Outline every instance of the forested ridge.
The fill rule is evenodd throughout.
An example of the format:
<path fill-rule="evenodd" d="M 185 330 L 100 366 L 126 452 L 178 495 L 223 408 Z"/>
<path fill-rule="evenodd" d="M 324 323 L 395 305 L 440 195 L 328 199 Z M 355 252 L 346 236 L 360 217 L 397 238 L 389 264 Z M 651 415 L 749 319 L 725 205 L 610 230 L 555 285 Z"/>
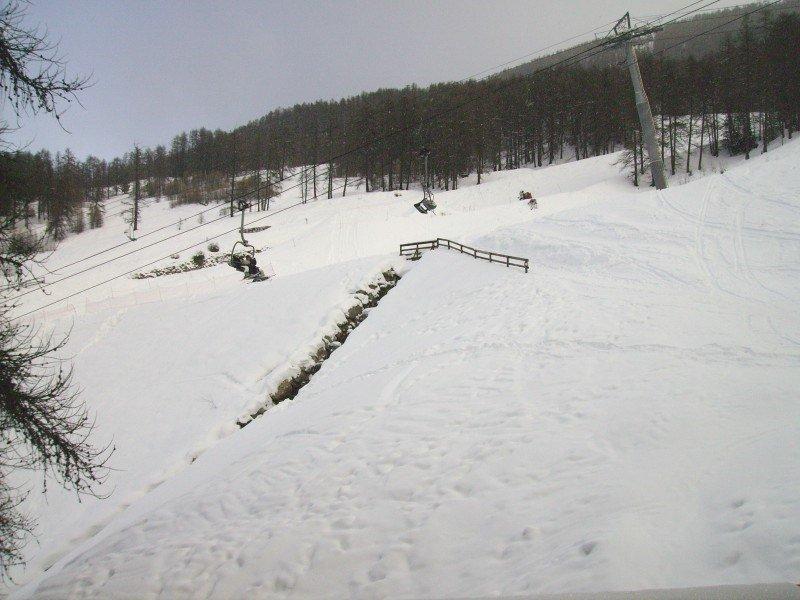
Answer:
<path fill-rule="evenodd" d="M 585 158 L 637 145 L 639 127 L 627 69 L 617 61 L 599 62 L 596 58 L 616 55 L 614 50 L 590 53 L 588 61 L 572 60 L 524 76 L 508 71 L 486 79 L 436 84 L 426 88 L 383 89 L 336 101 L 319 101 L 276 110 L 232 131 L 196 129 L 176 135 L 168 146 L 137 149 L 108 162 L 91 156 L 81 162 L 68 150 L 54 156 L 47 152 L 0 152 L 0 210 L 41 218 L 54 238 L 102 225 L 105 197 L 129 190 L 133 181 L 142 182 L 141 196 L 167 197 L 173 203 L 220 201 L 230 195 L 266 187 L 264 179 L 280 182 L 294 167 L 312 165 L 303 191 L 307 196 L 334 196 L 333 178 L 363 178 L 367 191 L 406 188 L 421 177 L 420 149 L 430 150 L 431 184 L 444 190 L 457 187 L 459 176 L 483 172 L 527 165 L 544 166 L 558 160 Z M 703 52 L 671 51 L 684 46 L 667 27 L 661 40 L 651 41 L 639 49 L 642 72 L 656 118 L 665 165 L 674 173 L 685 162 L 684 152 L 739 153 L 768 150 L 768 141 L 782 135 L 793 136 L 800 124 L 800 17 L 793 10 L 764 10 L 736 21 L 736 29 L 716 29 L 712 48 L 704 41 Z M 679 25 L 703 32 L 707 14 Z M 272 189 L 260 189 L 259 198 L 271 195 Z"/>
<path fill-rule="evenodd" d="M 752 3 L 721 9 L 702 9 L 690 17 L 667 23 L 644 39 L 653 51 L 662 53 L 668 59 L 683 59 L 691 56 L 697 59 L 719 51 L 730 37 L 735 37 L 740 30 L 741 22 L 735 19 L 742 18 L 760 5 Z M 539 69 L 549 67 L 559 61 L 573 57 L 595 44 L 597 40 L 591 40 L 529 61 L 502 71 L 498 76 L 505 77 L 530 74 Z M 763 9 L 763 16 L 754 19 L 750 22 L 757 28 L 779 15 L 800 14 L 800 0 L 784 0 L 776 4 Z M 607 66 L 620 63 L 624 58 L 624 53 L 619 50 L 600 54 L 582 61 L 585 66 Z M 655 15 L 644 15 L 634 21 L 635 25 L 646 26 Z M 601 31 L 611 26 L 613 21 L 597 28 Z"/>

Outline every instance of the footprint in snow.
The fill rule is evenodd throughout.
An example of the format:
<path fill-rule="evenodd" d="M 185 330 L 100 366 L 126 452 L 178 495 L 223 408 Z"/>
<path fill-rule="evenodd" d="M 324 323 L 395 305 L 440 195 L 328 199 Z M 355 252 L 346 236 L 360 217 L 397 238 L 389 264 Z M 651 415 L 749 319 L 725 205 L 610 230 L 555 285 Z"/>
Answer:
<path fill-rule="evenodd" d="M 584 556 L 588 556 L 593 552 L 596 547 L 596 542 L 588 542 L 580 545 L 580 550 Z"/>

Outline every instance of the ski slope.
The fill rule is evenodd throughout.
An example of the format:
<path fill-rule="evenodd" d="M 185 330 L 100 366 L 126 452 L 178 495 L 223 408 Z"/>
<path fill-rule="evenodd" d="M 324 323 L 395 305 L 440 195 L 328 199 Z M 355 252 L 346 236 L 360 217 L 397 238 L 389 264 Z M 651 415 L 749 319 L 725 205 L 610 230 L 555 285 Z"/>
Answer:
<path fill-rule="evenodd" d="M 575 197 L 561 198 L 559 202 L 580 202 L 630 188 L 615 163 L 618 155 L 608 155 L 568 164 L 542 169 L 521 169 L 487 174 L 480 186 L 471 185 L 475 176 L 463 180 L 466 188 L 436 194 L 440 219 L 424 218 L 412 207 L 421 197 L 421 190 L 364 193 L 350 185 L 347 197 L 320 198 L 295 206 L 301 199 L 296 176 L 283 183 L 285 192 L 271 202 L 270 212 L 246 212 L 246 225 L 258 226 L 269 225 L 271 229 L 246 236 L 257 248 L 270 250 L 257 258 L 268 273 L 285 276 L 354 259 L 394 253 L 399 243 L 442 234 L 457 238 L 479 234 L 497 227 L 533 218 L 525 204 L 516 201 L 519 189 L 532 189 L 540 196 L 575 192 Z M 122 213 L 124 198 L 110 199 L 105 226 L 66 238 L 38 273 L 46 280 L 51 297 L 34 290 L 21 298 L 18 314 L 35 310 L 37 319 L 46 321 L 110 309 L 131 307 L 142 303 L 205 294 L 210 287 L 227 288 L 236 275 L 225 265 L 193 271 L 175 277 L 135 280 L 119 274 L 150 271 L 155 268 L 188 261 L 194 252 L 201 250 L 211 257 L 206 247 L 211 240 L 219 243 L 221 252 L 229 251 L 238 236 L 239 216 L 220 218 L 219 210 L 227 215 L 227 203 L 219 208 L 187 205 L 170 208 L 167 201 L 144 200 L 138 241 L 128 242 L 124 234 L 128 227 Z M 89 255 L 123 244 L 118 248 L 73 265 Z M 80 292 L 77 296 L 49 307 L 53 301 Z M 114 277 L 108 284 L 86 289 Z M 343 182 L 337 180 L 334 187 L 341 187 Z"/>
<path fill-rule="evenodd" d="M 119 489 L 107 500 L 77 507 L 65 498 L 37 507 L 45 537 L 18 597 L 239 597 L 302 598 L 457 597 L 636 589 L 796 580 L 800 567 L 800 325 L 796 307 L 800 296 L 800 144 L 795 141 L 729 170 L 660 192 L 630 189 L 607 156 L 541 170 L 497 173 L 487 183 L 437 195 L 438 217 L 417 215 L 406 198 L 413 192 L 362 195 L 314 203 L 278 216 L 261 240 L 278 277 L 265 284 L 244 286 L 222 266 L 176 277 L 192 282 L 187 295 L 118 308 L 73 305 L 76 372 L 98 417 L 98 439 L 114 435 L 125 470 L 111 475 Z M 275 384 L 269 375 L 301 360 L 311 343 L 345 310 L 352 293 L 392 263 L 408 272 L 293 400 L 281 403 L 240 431 L 230 422 Z M 439 250 L 403 267 L 393 256 L 397 243 L 438 236 L 531 258 L 530 274 Z M 540 211 L 532 212 L 514 199 L 522 187 L 538 196 Z M 116 282 L 120 298 L 142 284 L 167 285 L 158 280 Z M 69 321 L 53 314 L 50 322 L 63 328 Z"/>
<path fill-rule="evenodd" d="M 387 267 L 405 268 L 406 262 L 396 257 L 397 244 L 445 232 L 456 237 L 493 228 L 494 224 L 532 218 L 532 212 L 516 200 L 520 186 L 552 194 L 554 204 L 587 202 L 585 193 L 562 199 L 563 192 L 590 185 L 603 189 L 628 189 L 611 156 L 583 161 L 580 171 L 568 165 L 542 170 L 524 169 L 490 175 L 484 184 L 437 195 L 441 209 L 437 218 L 422 216 L 412 207 L 420 191 L 357 193 L 343 198 L 321 199 L 278 213 L 300 200 L 289 192 L 273 201 L 270 213 L 248 213 L 246 221 L 272 225 L 267 231 L 248 236 L 262 251 L 258 262 L 277 276 L 265 285 L 243 284 L 239 273 L 224 264 L 180 274 L 141 280 L 120 277 L 32 315 L 47 331 L 71 335 L 63 354 L 72 360 L 83 398 L 96 420 L 95 445 L 115 447 L 109 480 L 100 491 L 107 499 L 84 498 L 79 502 L 53 482 L 43 496 L 41 481 L 26 474 L 14 480 L 25 489 L 32 489 L 25 508 L 38 518 L 37 541 L 26 548 L 27 569 L 14 575 L 21 584 L 40 575 L 78 543 L 92 536 L 132 503 L 190 464 L 198 455 L 238 429 L 235 420 L 264 405 L 280 383 L 308 362 L 324 335 L 330 335 L 355 301 L 353 294 L 375 280 Z M 196 249 L 206 249 L 208 239 L 238 226 L 239 216 L 205 224 L 189 217 L 203 208 L 195 205 L 170 209 L 167 202 L 143 201 L 141 234 L 167 227 L 89 260 L 90 266 L 114 259 L 93 269 L 83 263 L 64 269 L 57 268 L 124 242 L 123 199 L 118 197 L 107 207 L 105 226 L 66 238 L 46 263 L 49 297 L 37 291 L 21 297 L 19 312 L 28 311 L 154 261 L 146 270 L 187 260 Z M 229 234 L 217 239 L 224 252 L 237 236 Z M 180 251 L 179 259 L 156 259 Z M 205 213 L 205 222 L 217 216 L 215 210 Z M 180 250 L 200 239 L 195 250 Z"/>
<path fill-rule="evenodd" d="M 271 281 L 269 285 L 243 284 L 238 274 L 233 275 L 233 287 L 209 290 L 205 295 L 171 298 L 128 308 L 105 310 L 56 322 L 56 336 L 69 332 L 69 341 L 63 355 L 71 358 L 81 396 L 97 421 L 93 441 L 97 447 L 114 446 L 108 482 L 99 490 L 109 498 L 84 497 L 79 505 L 75 496 L 51 482 L 46 493 L 31 493 L 25 508 L 38 517 L 38 544 L 28 547 L 29 569 L 21 577 L 47 568 L 78 542 L 92 535 L 130 504 L 184 468 L 215 443 L 239 430 L 237 421 L 265 405 L 282 380 L 307 363 L 324 335 L 331 335 L 355 301 L 353 294 L 375 280 L 393 261 L 385 259 L 358 260 Z M 29 483 L 20 477 L 20 486 Z"/>

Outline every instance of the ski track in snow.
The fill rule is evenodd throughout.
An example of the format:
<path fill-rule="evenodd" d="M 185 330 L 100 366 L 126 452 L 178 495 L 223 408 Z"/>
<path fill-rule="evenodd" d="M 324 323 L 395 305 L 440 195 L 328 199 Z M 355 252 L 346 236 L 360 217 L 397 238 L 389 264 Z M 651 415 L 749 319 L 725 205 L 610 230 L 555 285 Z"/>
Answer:
<path fill-rule="evenodd" d="M 298 274 L 267 283 L 271 288 L 224 289 L 199 297 L 191 315 L 214 327 L 214 342 L 227 349 L 258 324 L 216 319 L 210 309 L 236 314 L 257 302 L 268 321 L 315 319 L 312 331 L 260 332 L 224 366 L 208 362 L 204 368 L 232 379 L 215 399 L 256 390 L 269 356 L 291 353 L 291 341 L 307 340 L 354 280 L 362 278 L 402 241 L 449 236 L 484 249 L 531 257 L 530 274 L 439 249 L 422 257 L 296 396 L 204 451 L 194 462 L 101 520 L 81 517 L 83 527 L 95 526 L 44 574 L 16 594 L 21 597 L 306 598 L 458 597 L 651 588 L 793 580 L 800 569 L 800 373 L 800 222 L 795 218 L 800 208 L 800 144 L 793 142 L 726 172 L 664 191 L 632 191 L 620 185 L 606 159 L 499 176 L 486 184 L 438 195 L 439 217 L 415 216 L 408 197 L 347 198 L 309 206 L 296 230 L 270 232 L 275 270 Z M 108 352 L 116 331 L 135 332 L 125 318 L 164 319 L 165 334 L 179 336 L 185 324 L 166 317 L 165 307 L 153 303 L 135 311 L 83 317 L 71 342 L 83 352 Z M 148 385 L 174 381 L 208 338 L 198 334 L 153 366 Z M 529 211 L 514 200 L 518 188 L 545 181 L 550 173 L 549 193 L 538 194 L 540 211 Z M 182 452 L 197 441 L 197 431 L 178 440 Z M 153 431 L 152 419 L 141 418 L 142 431 Z M 174 394 L 200 392 L 196 382 Z M 361 257 L 340 267 L 308 270 Z M 137 458 L 135 439 L 127 455 Z"/>

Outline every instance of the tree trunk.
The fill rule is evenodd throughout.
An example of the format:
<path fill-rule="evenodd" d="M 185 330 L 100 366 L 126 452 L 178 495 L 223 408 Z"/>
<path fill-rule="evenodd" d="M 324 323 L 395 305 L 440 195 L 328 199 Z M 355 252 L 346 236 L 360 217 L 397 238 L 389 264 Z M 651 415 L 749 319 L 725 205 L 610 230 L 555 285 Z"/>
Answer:
<path fill-rule="evenodd" d="M 669 138 L 670 152 L 671 175 L 676 175 L 676 168 L 677 128 L 677 119 L 670 116 L 669 120 L 670 140 Z"/>
<path fill-rule="evenodd" d="M 643 135 L 639 135 L 639 150 L 640 170 L 640 174 L 645 175 L 644 153 L 643 142 Z M 654 182 L 651 183 L 654 185 Z"/>
<path fill-rule="evenodd" d="M 261 198 L 261 185 L 260 174 L 260 170 L 257 166 L 255 173 L 256 187 L 256 206 L 259 211 L 263 209 Z"/>
<path fill-rule="evenodd" d="M 750 151 L 749 142 L 753 134 L 752 133 L 751 117 L 749 108 L 747 108 L 745 112 L 744 127 L 746 138 L 748 142 L 745 146 L 746 149 L 745 154 L 745 160 L 750 160 Z"/>
<path fill-rule="evenodd" d="M 693 116 L 690 110 L 689 119 L 688 135 L 687 146 L 687 155 L 686 172 L 691 175 L 691 167 L 690 162 L 691 158 L 693 123 Z"/>
<path fill-rule="evenodd" d="M 538 127 L 536 139 L 537 166 L 541 167 L 543 162 L 544 146 L 544 130 L 543 121 L 540 119 L 538 123 Z"/>
<path fill-rule="evenodd" d="M 132 230 L 137 232 L 138 226 L 139 210 L 140 188 L 140 154 L 138 146 L 135 148 L 134 169 L 134 199 L 132 221 Z"/>
<path fill-rule="evenodd" d="M 313 193 L 315 200 L 317 197 L 317 172 L 316 155 L 314 158 L 314 164 L 312 168 L 313 184 Z"/>
<path fill-rule="evenodd" d="M 701 123 L 701 127 L 699 147 L 699 151 L 698 170 L 702 170 L 702 163 L 704 147 L 704 137 L 706 118 L 706 111 L 704 106 L 702 110 Z"/>
<path fill-rule="evenodd" d="M 365 192 L 368 193 L 370 192 L 369 183 L 370 185 L 370 169 L 369 152 L 365 152 L 365 165 L 364 169 L 365 183 Z"/>
<path fill-rule="evenodd" d="M 398 189 L 402 190 L 404 181 L 405 171 L 405 166 L 404 153 L 401 154 L 399 161 L 399 178 L 398 176 L 399 182 Z"/>

